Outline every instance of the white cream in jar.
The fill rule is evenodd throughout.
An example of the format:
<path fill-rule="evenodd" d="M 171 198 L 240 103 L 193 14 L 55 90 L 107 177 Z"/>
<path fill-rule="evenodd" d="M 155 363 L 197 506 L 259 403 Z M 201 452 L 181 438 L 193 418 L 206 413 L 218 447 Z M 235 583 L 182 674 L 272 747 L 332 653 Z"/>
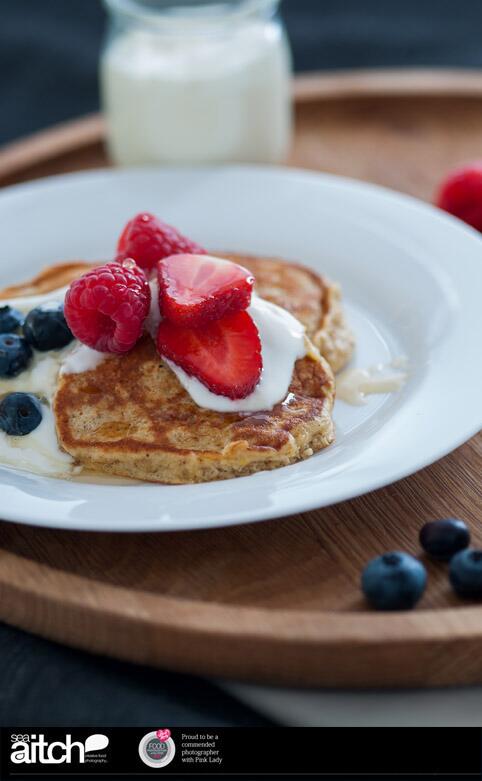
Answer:
<path fill-rule="evenodd" d="M 275 0 L 242 0 L 200 4 L 195 10 L 172 2 L 170 10 L 148 11 L 142 0 L 106 0 L 114 18 L 113 32 L 101 58 L 101 89 L 108 126 L 108 142 L 111 155 L 116 163 L 126 165 L 155 163 L 194 164 L 225 162 L 278 162 L 286 156 L 291 138 L 291 62 L 288 44 L 282 25 L 273 14 L 278 4 Z"/>

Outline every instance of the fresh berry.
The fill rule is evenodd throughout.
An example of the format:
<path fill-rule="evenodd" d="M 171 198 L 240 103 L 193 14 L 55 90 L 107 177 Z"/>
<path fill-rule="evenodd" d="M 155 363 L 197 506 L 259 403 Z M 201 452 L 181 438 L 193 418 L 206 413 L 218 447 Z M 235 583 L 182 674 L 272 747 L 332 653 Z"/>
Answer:
<path fill-rule="evenodd" d="M 242 399 L 249 395 L 254 389 L 259 381 L 262 369 L 261 346 L 258 331 L 253 321 L 246 311 L 228 315 L 220 320 L 208 322 L 202 329 L 189 328 L 175 325 L 166 320 L 161 321 L 158 332 L 157 342 L 159 353 L 179 366 L 188 374 L 196 377 L 215 394 L 226 396 L 232 399 Z"/>
<path fill-rule="evenodd" d="M 22 326 L 24 322 L 24 315 L 18 310 L 13 308 L 8 305 L 0 306 L 0 333 L 10 333 L 14 332 Z"/>
<path fill-rule="evenodd" d="M 200 256 L 184 254 L 171 256 L 158 262 L 159 301 L 160 311 L 165 318 L 176 324 L 192 327 L 202 325 L 207 322 L 247 308 L 250 304 L 254 279 L 250 272 L 238 264 L 205 255 Z"/>
<path fill-rule="evenodd" d="M 67 324 L 64 314 L 64 304 L 54 303 L 42 305 L 31 310 L 27 316 L 24 323 L 23 330 L 25 337 L 32 347 L 40 351 L 46 351 L 63 348 L 73 340 L 73 335 Z"/>
<path fill-rule="evenodd" d="M 33 355 L 32 350 L 25 338 L 16 334 L 9 333 L 7 334 L 0 334 L 0 377 L 14 377 L 21 373 L 28 366 Z"/>
<path fill-rule="evenodd" d="M 424 550 L 431 556 L 437 559 L 444 560 L 448 560 L 459 551 L 467 548 L 470 543 L 470 533 L 466 525 L 462 520 L 449 518 L 434 521 L 426 523 L 422 528 L 419 536 L 420 542 Z"/>
<path fill-rule="evenodd" d="M 88 346 L 99 351 L 122 354 L 133 348 L 141 336 L 150 305 L 150 288 L 144 274 L 133 261 L 125 261 L 122 265 L 115 262 L 93 269 L 71 284 L 65 299 L 65 317 L 70 328 L 75 337 Z"/>
<path fill-rule="evenodd" d="M 39 426 L 42 420 L 42 408 L 38 399 L 34 396 L 27 393 L 16 392 L 11 393 L 4 397 L 0 403 L 0 429 L 7 434 L 14 436 L 23 436 L 29 434 Z"/>
<path fill-rule="evenodd" d="M 404 610 L 412 608 L 421 597 L 426 587 L 427 575 L 425 568 L 422 563 L 409 554 L 401 552 L 390 552 L 375 558 L 367 564 L 362 574 L 362 590 L 370 604 L 375 608 L 381 610 Z"/>
<path fill-rule="evenodd" d="M 466 549 L 459 552 L 451 559 L 449 569 L 449 577 L 452 585 L 455 591 L 459 596 L 466 597 L 482 597 L 482 550 L 472 549 Z"/>
<path fill-rule="evenodd" d="M 482 232 L 482 161 L 477 161 L 452 171 L 443 182 L 436 197 L 436 205 Z"/>
<path fill-rule="evenodd" d="M 140 213 L 127 223 L 119 239 L 117 247 L 117 260 L 121 262 L 128 258 L 134 259 L 139 266 L 147 271 L 153 269 L 156 263 L 160 260 L 171 255 L 188 253 L 195 254 L 205 254 L 205 250 L 197 244 L 179 233 L 176 229 L 164 223 L 152 214 L 146 213 Z"/>

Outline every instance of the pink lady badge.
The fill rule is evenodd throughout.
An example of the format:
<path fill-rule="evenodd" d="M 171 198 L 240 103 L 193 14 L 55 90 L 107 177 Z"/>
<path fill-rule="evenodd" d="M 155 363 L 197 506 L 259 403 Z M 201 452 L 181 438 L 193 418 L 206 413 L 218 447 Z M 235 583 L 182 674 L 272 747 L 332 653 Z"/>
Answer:
<path fill-rule="evenodd" d="M 161 728 L 146 734 L 141 740 L 139 744 L 139 755 L 144 764 L 150 767 L 159 768 L 169 764 L 174 758 L 176 751 L 175 743 L 171 737 L 171 731 L 166 728 Z"/>

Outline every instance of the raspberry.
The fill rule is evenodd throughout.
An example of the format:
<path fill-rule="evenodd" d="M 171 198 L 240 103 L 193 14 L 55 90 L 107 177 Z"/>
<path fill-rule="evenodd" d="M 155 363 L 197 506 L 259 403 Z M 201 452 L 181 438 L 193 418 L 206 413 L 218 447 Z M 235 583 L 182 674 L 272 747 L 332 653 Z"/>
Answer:
<path fill-rule="evenodd" d="M 437 206 L 462 220 L 476 229 L 482 232 L 482 161 L 477 161 L 455 170 L 447 176 L 441 186 L 436 199 Z"/>
<path fill-rule="evenodd" d="M 115 262 L 93 269 L 72 283 L 66 295 L 64 309 L 65 318 L 74 336 L 87 346 L 102 352 L 123 354 L 133 348 L 141 336 L 150 305 L 150 289 L 144 273 L 131 260 L 121 264 Z"/>
<path fill-rule="evenodd" d="M 183 236 L 174 228 L 164 223 L 152 214 L 146 213 L 140 213 L 127 223 L 119 239 L 117 247 L 117 260 L 121 262 L 128 257 L 134 259 L 138 265 L 146 271 L 150 271 L 159 260 L 172 255 L 181 254 L 205 254 L 205 250 L 194 242 Z"/>

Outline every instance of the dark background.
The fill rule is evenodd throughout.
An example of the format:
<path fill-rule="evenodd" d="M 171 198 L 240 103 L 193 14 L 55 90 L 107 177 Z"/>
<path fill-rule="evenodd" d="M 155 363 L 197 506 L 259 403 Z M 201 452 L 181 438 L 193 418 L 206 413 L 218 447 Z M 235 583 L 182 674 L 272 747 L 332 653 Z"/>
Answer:
<path fill-rule="evenodd" d="M 170 726 L 259 725 L 268 723 L 210 684 L 194 678 L 149 670 L 72 651 L 5 626 L 0 626 L 0 725 L 7 726 L 138 726 L 166 724 Z M 285 0 L 283 10 L 293 48 L 296 70 L 412 66 L 482 67 L 482 0 Z M 98 108 L 97 62 L 104 32 L 105 16 L 100 0 L 3 0 L 0 10 L 0 144 Z"/>

